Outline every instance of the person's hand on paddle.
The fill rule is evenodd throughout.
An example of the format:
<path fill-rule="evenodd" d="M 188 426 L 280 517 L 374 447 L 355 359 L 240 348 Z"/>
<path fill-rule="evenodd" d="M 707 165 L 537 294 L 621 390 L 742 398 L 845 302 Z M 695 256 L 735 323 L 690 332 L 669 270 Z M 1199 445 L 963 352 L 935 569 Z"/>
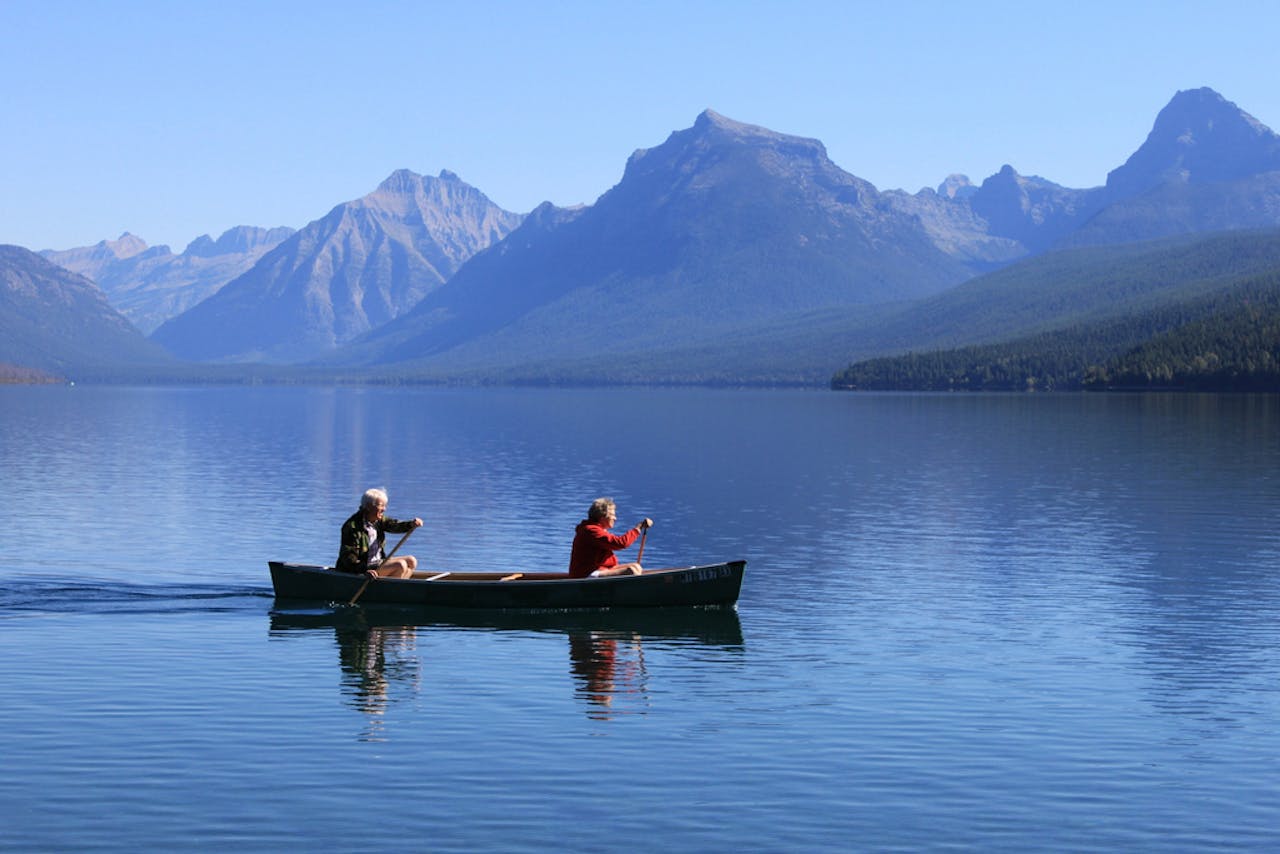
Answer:
<path fill-rule="evenodd" d="M 415 528 L 423 526 L 425 524 L 421 518 L 415 517 L 412 521 Z"/>
<path fill-rule="evenodd" d="M 637 526 L 642 532 L 652 527 L 654 523 L 652 519 L 645 517 Z"/>

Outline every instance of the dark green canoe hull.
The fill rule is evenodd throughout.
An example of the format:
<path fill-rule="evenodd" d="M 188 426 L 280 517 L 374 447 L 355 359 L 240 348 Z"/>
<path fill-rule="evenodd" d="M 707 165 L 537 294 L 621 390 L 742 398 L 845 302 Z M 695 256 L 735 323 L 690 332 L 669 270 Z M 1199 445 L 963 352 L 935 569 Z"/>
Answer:
<path fill-rule="evenodd" d="M 395 579 L 379 578 L 369 583 L 358 599 L 361 604 L 486 609 L 638 608 L 723 605 L 733 605 L 738 600 L 746 561 L 732 561 L 724 563 L 678 568 L 646 570 L 642 575 L 579 579 L 563 578 L 520 578 L 501 581 L 501 574 L 463 574 L 458 577 Z M 277 601 L 349 602 L 367 580 L 364 576 L 337 572 L 328 567 L 270 561 L 269 565 Z"/>

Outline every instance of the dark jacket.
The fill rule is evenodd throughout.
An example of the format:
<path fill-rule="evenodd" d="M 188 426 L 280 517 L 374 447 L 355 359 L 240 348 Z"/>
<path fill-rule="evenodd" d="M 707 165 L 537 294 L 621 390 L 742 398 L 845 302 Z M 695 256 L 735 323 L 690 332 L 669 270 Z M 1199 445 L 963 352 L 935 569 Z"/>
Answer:
<path fill-rule="evenodd" d="M 370 555 L 377 556 L 382 553 L 386 533 L 406 533 L 414 528 L 413 520 L 402 521 L 384 516 L 375 523 L 377 530 L 377 539 L 371 543 L 366 531 L 364 510 L 360 509 L 342 524 L 340 550 L 335 569 L 343 572 L 358 573 L 367 571 Z"/>

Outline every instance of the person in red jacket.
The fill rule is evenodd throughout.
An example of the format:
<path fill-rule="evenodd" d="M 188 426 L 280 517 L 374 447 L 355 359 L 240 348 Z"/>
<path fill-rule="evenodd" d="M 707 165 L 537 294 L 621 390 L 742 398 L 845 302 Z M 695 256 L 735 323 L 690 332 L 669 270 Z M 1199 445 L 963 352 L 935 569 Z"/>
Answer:
<path fill-rule="evenodd" d="M 595 500 L 589 509 L 588 516 L 577 525 L 572 546 L 569 573 L 572 578 L 595 577 L 629 574 L 641 574 L 643 570 L 638 562 L 619 565 L 614 552 L 629 547 L 643 531 L 652 526 L 652 519 L 646 518 L 624 534 L 616 535 L 609 532 L 616 520 L 616 505 L 612 499 L 603 497 Z"/>

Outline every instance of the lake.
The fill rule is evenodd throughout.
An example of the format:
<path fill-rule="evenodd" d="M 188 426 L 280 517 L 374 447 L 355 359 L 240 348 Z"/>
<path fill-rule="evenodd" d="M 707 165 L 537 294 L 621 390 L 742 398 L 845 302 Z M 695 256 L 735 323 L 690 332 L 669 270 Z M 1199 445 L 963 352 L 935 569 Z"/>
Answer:
<path fill-rule="evenodd" d="M 116 387 L 0 387 L 0 512 L 11 527 L 0 562 L 0 850 L 628 851 L 997 850 L 1277 850 L 1280 837 L 1280 398 L 1263 396 L 844 394 L 814 391 Z M 418 615 L 359 607 L 278 608 L 271 594 L 266 561 L 333 562 L 339 526 L 370 485 L 390 490 L 388 515 L 427 521 L 403 547 L 430 570 L 563 569 L 574 527 L 596 495 L 617 499 L 621 527 L 652 516 L 644 560 L 647 567 L 747 559 L 746 579 L 736 612 Z"/>

